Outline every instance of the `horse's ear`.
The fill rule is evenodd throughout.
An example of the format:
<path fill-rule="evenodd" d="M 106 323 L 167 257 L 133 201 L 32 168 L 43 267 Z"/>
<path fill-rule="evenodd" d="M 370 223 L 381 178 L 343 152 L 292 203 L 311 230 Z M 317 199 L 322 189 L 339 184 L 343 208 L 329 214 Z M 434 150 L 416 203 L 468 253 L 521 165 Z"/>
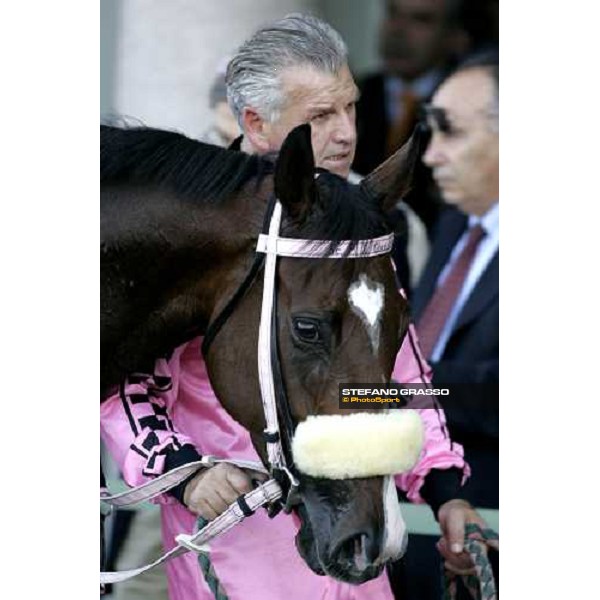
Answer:
<path fill-rule="evenodd" d="M 315 192 L 314 174 L 315 164 L 311 140 L 311 129 L 309 124 L 304 124 L 297 127 L 290 132 L 284 142 L 279 153 L 275 169 L 274 182 L 274 191 L 286 214 L 293 219 L 302 218 L 310 208 Z"/>
<path fill-rule="evenodd" d="M 362 188 L 373 198 L 377 199 L 381 204 L 382 209 L 386 211 L 392 209 L 400 199 L 406 195 L 412 187 L 414 171 L 422 152 L 424 141 L 424 133 L 421 125 L 417 125 L 410 139 L 388 159 L 376 168 L 361 181 Z"/>

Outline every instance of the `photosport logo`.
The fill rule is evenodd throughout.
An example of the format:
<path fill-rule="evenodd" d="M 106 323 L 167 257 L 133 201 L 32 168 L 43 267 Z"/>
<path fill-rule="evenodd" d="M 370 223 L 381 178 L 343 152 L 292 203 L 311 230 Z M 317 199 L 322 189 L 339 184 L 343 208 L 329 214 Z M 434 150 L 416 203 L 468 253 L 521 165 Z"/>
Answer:
<path fill-rule="evenodd" d="M 399 408 L 434 407 L 435 401 L 443 396 L 449 396 L 450 392 L 449 388 L 437 388 L 427 384 L 419 384 L 403 385 L 396 383 L 387 385 L 368 383 L 345 383 L 339 385 L 339 407 L 354 410 L 358 408 L 372 409 L 383 408 Z"/>

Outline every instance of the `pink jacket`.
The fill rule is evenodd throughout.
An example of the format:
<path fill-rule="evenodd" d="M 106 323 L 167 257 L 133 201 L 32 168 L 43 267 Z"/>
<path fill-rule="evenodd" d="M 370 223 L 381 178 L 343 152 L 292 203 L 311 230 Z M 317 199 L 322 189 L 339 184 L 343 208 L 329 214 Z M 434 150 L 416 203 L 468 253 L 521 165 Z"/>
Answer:
<path fill-rule="evenodd" d="M 165 453 L 191 445 L 201 454 L 259 461 L 248 432 L 227 414 L 212 391 L 200 349 L 201 337 L 175 350 L 170 360 L 158 360 L 153 374 L 131 376 L 120 391 L 101 405 L 101 429 L 103 438 L 129 485 L 136 486 L 163 472 Z M 357 587 L 313 574 L 299 556 L 294 543 L 297 527 L 292 517 L 281 513 L 272 520 L 261 510 L 211 543 L 211 558 L 218 577 L 231 599 L 290 600 L 376 600 L 393 598 L 385 572 L 376 579 Z M 463 459 L 462 447 L 450 441 L 442 409 L 421 409 L 421 415 L 426 429 L 426 443 L 421 459 L 412 471 L 396 477 L 396 484 L 415 502 L 422 502 L 419 491 L 430 469 L 460 468 L 468 477 L 468 467 Z M 170 600 L 213 600 L 212 595 L 199 569 L 196 556 L 190 553 L 166 563 Z M 430 369 L 421 356 L 411 327 L 397 358 L 392 379 L 404 383 L 429 382 Z M 168 550 L 175 545 L 174 536 L 180 532 L 192 533 L 197 518 L 170 495 L 163 495 L 156 500 L 164 506 L 161 512 L 164 547 Z"/>

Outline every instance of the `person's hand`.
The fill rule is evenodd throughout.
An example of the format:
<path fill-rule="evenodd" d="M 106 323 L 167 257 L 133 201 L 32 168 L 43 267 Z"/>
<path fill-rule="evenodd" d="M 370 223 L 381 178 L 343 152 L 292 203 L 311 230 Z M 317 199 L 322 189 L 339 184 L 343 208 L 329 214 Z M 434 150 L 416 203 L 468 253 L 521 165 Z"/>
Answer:
<path fill-rule="evenodd" d="M 190 511 L 209 521 L 213 520 L 227 509 L 240 495 L 250 492 L 253 488 L 253 480 L 264 482 L 269 478 L 266 474 L 251 470 L 245 471 L 229 463 L 219 463 L 213 467 L 202 470 L 187 484 L 184 493 L 184 502 Z"/>
<path fill-rule="evenodd" d="M 480 515 L 466 500 L 455 499 L 447 502 L 440 507 L 438 514 L 438 520 L 444 536 L 437 542 L 437 548 L 445 560 L 445 567 L 450 571 L 459 575 L 475 574 L 474 566 L 470 557 L 464 550 L 465 527 L 466 523 L 475 523 L 483 529 L 488 527 Z M 487 553 L 487 545 L 482 543 L 483 550 Z M 488 542 L 493 546 L 497 547 L 497 542 Z"/>

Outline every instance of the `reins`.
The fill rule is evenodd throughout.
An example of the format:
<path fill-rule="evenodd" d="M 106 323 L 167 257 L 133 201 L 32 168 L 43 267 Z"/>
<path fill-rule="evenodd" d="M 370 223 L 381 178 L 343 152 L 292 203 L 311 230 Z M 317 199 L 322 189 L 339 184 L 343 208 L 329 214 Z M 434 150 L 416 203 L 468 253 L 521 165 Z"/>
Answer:
<path fill-rule="evenodd" d="M 252 514 L 260 507 L 277 501 L 282 495 L 281 489 L 275 480 L 270 479 L 245 495 L 241 496 L 220 515 L 195 534 L 180 534 L 175 537 L 176 546 L 153 562 L 143 566 L 129 570 L 99 573 L 101 585 L 118 583 L 130 579 L 167 561 L 191 551 L 198 553 L 205 553 L 209 550 L 206 545 L 215 537 L 227 531 L 246 517 Z M 214 466 L 219 463 L 226 462 L 242 468 L 248 468 L 267 473 L 263 465 L 252 461 L 221 459 L 206 455 L 199 461 L 180 466 L 142 485 L 114 495 L 101 495 L 101 506 L 120 507 L 132 506 L 151 499 L 164 493 L 200 469 Z"/>

